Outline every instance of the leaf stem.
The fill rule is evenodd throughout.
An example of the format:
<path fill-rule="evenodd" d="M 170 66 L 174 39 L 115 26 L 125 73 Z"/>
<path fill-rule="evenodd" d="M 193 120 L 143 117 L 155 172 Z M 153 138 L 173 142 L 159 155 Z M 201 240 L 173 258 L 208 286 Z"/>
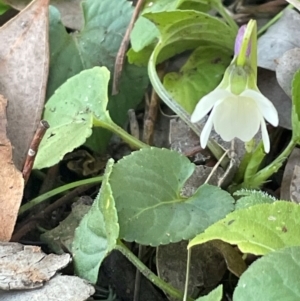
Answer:
<path fill-rule="evenodd" d="M 280 19 L 284 12 L 285 11 L 294 7 L 292 6 L 294 5 L 290 4 L 286 7 L 280 12 L 276 15 L 266 24 L 262 27 L 260 29 L 258 32 L 258 37 L 262 35 L 266 30 Z"/>
<path fill-rule="evenodd" d="M 225 21 L 226 21 L 231 28 L 237 31 L 238 31 L 238 26 L 233 19 L 227 12 L 224 7 L 221 1 L 219 0 L 214 0 L 216 1 L 212 1 L 212 7 L 216 9 L 220 14 Z"/>
<path fill-rule="evenodd" d="M 175 112 L 199 137 L 201 133 L 200 125 L 196 123 L 192 123 L 190 120 L 190 115 L 171 97 L 164 87 L 159 78 L 156 71 L 156 64 L 157 56 L 160 51 L 163 47 L 162 41 L 159 41 L 152 54 L 149 61 L 148 68 L 148 74 L 152 85 L 156 92 L 169 108 Z M 218 160 L 221 158 L 224 153 L 224 151 L 214 140 L 210 138 L 207 145 L 209 149 Z M 226 169 L 229 163 L 229 158 L 225 157 L 221 162 L 221 166 Z"/>
<path fill-rule="evenodd" d="M 33 207 L 52 197 L 65 191 L 67 191 L 73 188 L 84 185 L 98 183 L 102 182 L 103 178 L 103 176 L 97 176 L 99 177 L 95 177 L 88 179 L 82 180 L 70 183 L 59 187 L 43 194 L 33 199 L 27 203 L 20 207 L 19 214 L 20 215 L 27 211 Z"/>
<path fill-rule="evenodd" d="M 141 273 L 153 283 L 167 294 L 168 294 L 174 298 L 181 300 L 183 299 L 183 293 L 162 280 L 156 275 L 146 266 L 119 240 L 118 241 L 115 248 L 115 249 L 121 252 Z M 189 301 L 193 301 L 192 297 L 187 299 Z"/>
<path fill-rule="evenodd" d="M 285 149 L 274 161 L 264 168 L 258 172 L 250 179 L 246 183 L 245 181 L 239 186 L 239 190 L 241 188 L 257 188 L 261 186 L 266 180 L 276 172 L 277 172 L 287 158 L 293 150 L 297 144 L 297 143 L 296 139 L 292 138 L 288 145 Z"/>
<path fill-rule="evenodd" d="M 94 118 L 93 123 L 93 125 L 97 127 L 101 127 L 111 131 L 121 137 L 125 142 L 129 144 L 132 148 L 139 149 L 147 147 L 151 147 L 150 146 L 142 142 L 131 135 L 123 129 L 113 122 L 109 116 L 105 116 L 105 118 L 101 118 L 104 120 L 99 120 Z"/>

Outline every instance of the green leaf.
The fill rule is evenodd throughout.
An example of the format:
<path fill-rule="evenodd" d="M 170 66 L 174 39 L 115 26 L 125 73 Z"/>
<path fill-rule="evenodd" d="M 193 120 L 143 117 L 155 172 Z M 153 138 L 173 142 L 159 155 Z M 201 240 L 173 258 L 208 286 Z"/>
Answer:
<path fill-rule="evenodd" d="M 300 273 L 300 247 L 298 246 L 286 248 L 270 253 L 255 261 L 241 277 L 234 292 L 233 301 L 255 301 L 259 300 L 268 301 L 293 301 L 300 300 L 300 289 L 299 285 Z"/>
<path fill-rule="evenodd" d="M 196 167 L 187 158 L 176 152 L 165 149 L 149 148 L 137 151 L 119 161 L 114 167 L 110 181 L 117 208 L 120 226 L 120 237 L 128 241 L 135 241 L 142 244 L 156 246 L 173 242 L 190 239 L 216 221 L 222 218 L 233 209 L 233 198 L 226 192 L 216 187 L 208 185 L 203 185 L 190 197 L 184 197 L 181 193 L 185 183 Z"/>
<path fill-rule="evenodd" d="M 53 95 L 54 91 L 60 86 L 69 78 L 79 73 L 83 70 L 91 68 L 95 66 L 106 66 L 113 74 L 115 59 L 123 37 L 132 15 L 133 9 L 130 3 L 125 0 L 105 0 L 99 1 L 87 0 L 82 3 L 84 18 L 84 28 L 79 32 L 68 34 L 60 20 L 59 12 L 54 7 L 50 7 L 50 64 L 49 77 L 47 91 L 47 98 Z M 131 65 L 125 62 L 120 81 L 119 94 L 113 96 L 109 95 L 108 109 L 111 117 L 118 125 L 123 126 L 127 118 L 127 113 L 129 109 L 134 108 L 139 104 L 144 94 L 145 89 L 148 84 L 147 69 Z M 112 136 L 102 129 L 93 132 L 89 145 L 95 151 L 99 152 L 104 151 L 108 143 L 110 136 Z M 111 82 L 109 86 L 109 91 L 111 91 Z"/>
<path fill-rule="evenodd" d="M 238 200 L 236 204 L 235 209 L 242 209 L 250 207 L 259 204 L 268 203 L 272 203 L 276 201 L 276 198 L 273 197 L 262 191 L 249 190 L 245 190 L 243 189 L 239 191 L 237 191 L 233 194 L 236 196 L 244 196 L 239 199 Z"/>
<path fill-rule="evenodd" d="M 109 115 L 106 109 L 107 101 L 107 87 L 109 79 L 109 71 L 104 67 L 95 67 L 95 68 L 83 71 L 79 74 L 73 77 L 60 87 L 47 103 L 45 107 L 44 118 L 50 123 L 50 128 L 46 133 L 42 141 L 35 161 L 34 168 L 40 169 L 54 165 L 62 159 L 65 154 L 82 145 L 91 134 L 92 130 L 94 116 L 98 119 L 108 119 Z"/>
<path fill-rule="evenodd" d="M 198 298 L 194 301 L 220 301 L 222 300 L 223 292 L 223 287 L 224 286 L 220 285 L 218 287 L 211 291 L 208 295 L 201 297 Z"/>
<path fill-rule="evenodd" d="M 214 46 L 200 46 L 194 51 L 179 72 L 174 72 L 166 74 L 163 81 L 164 86 L 173 99 L 177 101 L 190 115 L 201 98 L 210 92 L 219 84 L 222 79 L 223 75 L 231 60 L 232 51 L 227 50 L 223 48 Z"/>
<path fill-rule="evenodd" d="M 161 37 L 159 42 L 155 48 L 149 60 L 148 67 L 148 74 L 153 87 L 162 100 L 186 123 L 198 134 L 200 129 L 190 121 L 190 114 L 174 99 L 170 96 L 168 92 L 162 84 L 156 72 L 156 65 L 160 62 L 166 59 L 184 51 L 194 49 L 205 45 L 218 48 L 222 47 L 226 51 L 233 51 L 233 47 L 235 38 L 236 31 L 220 20 L 203 13 L 194 11 L 176 11 L 167 13 L 147 14 L 147 17 L 155 23 L 161 29 Z M 192 82 L 195 87 L 199 82 Z M 226 36 L 226 39 L 221 39 L 222 36 Z M 170 21 L 171 25 L 167 26 Z"/>
<path fill-rule="evenodd" d="M 300 228 L 300 206 L 291 202 L 280 201 L 270 204 L 262 204 L 243 209 L 238 210 L 231 213 L 224 219 L 219 221 L 210 227 L 203 233 L 195 237 L 189 244 L 189 248 L 195 245 L 203 243 L 210 240 L 219 239 L 238 246 L 243 253 L 251 253 L 257 255 L 263 255 L 269 252 L 288 246 L 300 245 L 299 226 Z"/>
<path fill-rule="evenodd" d="M 100 191 L 93 204 L 90 210 L 84 217 L 75 232 L 75 236 L 72 248 L 73 253 L 73 257 L 76 273 L 81 277 L 88 280 L 93 283 L 96 283 L 99 268 L 104 258 L 114 249 L 119 233 L 118 219 L 111 188 L 109 181 L 113 166 L 113 160 L 109 159 L 107 165 L 103 181 Z"/>
<path fill-rule="evenodd" d="M 292 84 L 292 104 L 293 102 L 292 109 L 292 122 L 293 136 L 298 140 L 296 141 L 300 142 L 300 71 L 299 69 L 294 76 Z"/>
<path fill-rule="evenodd" d="M 10 6 L 0 1 L 0 15 L 2 15 L 3 14 L 11 8 Z"/>

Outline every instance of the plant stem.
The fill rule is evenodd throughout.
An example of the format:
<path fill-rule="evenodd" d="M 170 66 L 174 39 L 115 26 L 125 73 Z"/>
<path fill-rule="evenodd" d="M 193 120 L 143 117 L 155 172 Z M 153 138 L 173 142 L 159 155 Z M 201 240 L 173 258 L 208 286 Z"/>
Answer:
<path fill-rule="evenodd" d="M 102 182 L 103 178 L 103 176 L 97 176 L 99 177 L 95 177 L 88 179 L 82 180 L 70 183 L 59 187 L 43 194 L 33 199 L 27 203 L 20 207 L 19 214 L 20 215 L 33 207 L 54 196 L 63 192 L 79 186 L 90 184 L 98 183 Z"/>
<path fill-rule="evenodd" d="M 111 131 L 119 136 L 127 143 L 132 147 L 136 149 L 142 149 L 140 148 L 150 147 L 150 146 L 142 142 L 131 135 L 116 124 L 113 122 L 109 116 L 105 116 L 102 120 L 94 119 L 93 121 L 93 125 L 97 127 L 101 127 Z"/>
<path fill-rule="evenodd" d="M 238 26 L 233 19 L 227 12 L 224 7 L 221 1 L 219 0 L 212 2 L 212 7 L 216 9 L 220 14 L 223 18 L 229 25 L 232 29 L 236 30 L 237 33 L 238 29 Z"/>
<path fill-rule="evenodd" d="M 187 260 L 186 275 L 185 286 L 184 290 L 184 294 L 183 301 L 187 301 L 188 295 L 188 290 L 189 278 L 190 272 L 191 258 L 191 254 L 192 248 L 188 248 L 187 253 Z"/>
<path fill-rule="evenodd" d="M 296 145 L 297 145 L 297 141 L 292 136 L 292 138 L 288 145 L 282 153 L 270 164 L 261 170 L 252 177 L 247 183 L 243 182 L 239 187 L 239 189 L 242 188 L 257 188 L 261 186 L 266 180 L 276 172 L 277 172 L 287 158 L 293 150 Z"/>
<path fill-rule="evenodd" d="M 146 266 L 126 247 L 123 243 L 119 240 L 116 245 L 115 249 L 121 252 L 141 273 L 158 287 L 166 293 L 175 298 L 182 300 L 183 296 L 182 292 L 172 287 L 172 286 L 165 282 L 156 275 Z M 186 299 L 189 301 L 193 301 L 194 300 L 190 298 Z"/>
<path fill-rule="evenodd" d="M 289 5 L 276 15 L 266 24 L 263 27 L 262 26 L 258 32 L 258 37 L 262 35 L 267 29 L 280 19 L 283 14 L 285 10 L 293 8 L 293 6 L 294 5 L 290 4 Z"/>

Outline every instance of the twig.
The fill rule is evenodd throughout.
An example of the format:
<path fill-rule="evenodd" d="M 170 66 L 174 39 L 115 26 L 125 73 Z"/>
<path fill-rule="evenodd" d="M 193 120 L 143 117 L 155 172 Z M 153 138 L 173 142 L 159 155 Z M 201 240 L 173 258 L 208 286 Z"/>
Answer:
<path fill-rule="evenodd" d="M 140 290 L 141 274 L 139 270 L 137 269 L 136 268 L 135 281 L 134 292 L 133 301 L 138 301 L 139 299 Z M 143 254 L 143 246 L 141 245 L 139 245 L 138 250 L 138 257 L 141 261 Z"/>
<path fill-rule="evenodd" d="M 139 131 L 139 127 L 136 115 L 134 110 L 133 109 L 129 109 L 131 110 L 128 110 L 128 114 L 129 120 L 130 131 L 131 135 L 138 139 L 140 138 L 139 135 L 140 137 Z"/>
<path fill-rule="evenodd" d="M 153 143 L 154 129 L 157 117 L 158 108 L 159 108 L 160 99 L 158 95 L 154 89 L 152 89 L 152 91 L 150 101 L 147 101 L 147 96 L 146 99 L 146 111 L 144 121 L 143 141 L 151 146 Z M 161 81 L 165 73 L 164 66 L 165 65 L 161 65 L 157 66 L 157 73 Z"/>
<path fill-rule="evenodd" d="M 34 229 L 35 228 L 37 223 L 42 219 L 43 219 L 52 212 L 58 208 L 72 200 L 77 196 L 84 192 L 95 185 L 97 184 L 92 184 L 88 185 L 80 186 L 69 193 L 58 199 L 53 203 L 50 205 L 43 211 L 34 216 L 30 216 L 30 218 L 26 220 L 19 225 L 18 228 L 11 238 L 11 241 L 17 242 L 18 241 L 30 231 Z"/>
<path fill-rule="evenodd" d="M 122 71 L 125 58 L 125 54 L 127 50 L 129 44 L 130 38 L 130 34 L 133 28 L 135 22 L 139 14 L 141 9 L 144 2 L 144 0 L 138 0 L 131 19 L 124 36 L 122 41 L 117 55 L 116 58 L 114 69 L 113 86 L 112 91 L 112 95 L 114 95 L 118 94 L 119 90 L 119 84 Z"/>
<path fill-rule="evenodd" d="M 29 149 L 28 152 L 24 165 L 23 170 L 22 172 L 25 184 L 26 184 L 30 175 L 34 162 L 35 158 L 39 145 L 49 126 L 48 122 L 44 120 L 41 120 L 39 125 L 34 136 Z"/>

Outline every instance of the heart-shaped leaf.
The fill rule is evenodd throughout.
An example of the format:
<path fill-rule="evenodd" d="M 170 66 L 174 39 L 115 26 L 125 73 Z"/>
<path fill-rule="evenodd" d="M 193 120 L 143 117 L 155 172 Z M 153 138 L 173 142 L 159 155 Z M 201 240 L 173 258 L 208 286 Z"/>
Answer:
<path fill-rule="evenodd" d="M 44 117 L 49 123 L 51 127 L 47 132 L 42 141 L 35 162 L 34 168 L 39 169 L 51 166 L 55 164 L 61 160 L 65 154 L 84 143 L 87 137 L 91 136 L 94 117 L 98 119 L 108 120 L 109 116 L 106 107 L 108 101 L 107 94 L 107 88 L 110 75 L 108 70 L 104 67 L 95 67 L 95 68 L 84 71 L 68 80 L 65 84 L 60 87 L 47 103 L 45 109 Z"/>
<path fill-rule="evenodd" d="M 72 248 L 73 257 L 76 271 L 79 276 L 96 284 L 99 268 L 104 258 L 114 249 L 119 233 L 118 219 L 111 188 L 109 180 L 113 166 L 113 161 L 111 158 L 107 164 L 102 185 L 100 191 L 88 213 L 83 218 L 75 232 L 75 236 Z"/>
<path fill-rule="evenodd" d="M 251 253 L 257 255 L 263 255 L 269 252 L 288 246 L 293 246 L 300 245 L 300 238 L 299 233 L 300 221 L 299 217 L 300 211 L 300 206 L 290 202 L 278 201 L 271 204 L 262 204 L 235 211 L 226 216 L 226 218 L 209 227 L 205 232 L 198 235 L 189 243 L 189 248 L 195 245 L 203 243 L 210 240 L 219 239 L 229 243 L 237 245 L 242 252 L 247 253 Z"/>
<path fill-rule="evenodd" d="M 82 70 L 91 68 L 95 66 L 105 66 L 113 74 L 114 66 L 117 53 L 121 44 L 122 38 L 131 19 L 133 8 L 129 2 L 125 0 L 102 0 L 100 1 L 88 0 L 82 3 L 84 19 L 84 25 L 80 32 L 68 34 L 61 22 L 59 12 L 53 7 L 50 8 L 50 40 L 51 62 L 47 92 L 48 99 L 59 86 L 60 86 L 69 78 L 81 72 Z M 125 62 L 120 81 L 119 93 L 113 96 L 109 95 L 108 109 L 112 118 L 119 126 L 123 126 L 128 117 L 127 114 L 128 110 L 136 107 L 140 102 L 143 96 L 148 83 L 146 68 L 142 68 L 129 64 Z M 102 129 L 96 129 L 88 140 L 88 146 L 97 152 L 105 151 L 106 147 L 111 136 L 108 132 Z"/>
<path fill-rule="evenodd" d="M 171 96 L 175 100 L 189 113 L 191 114 L 199 100 L 214 89 L 220 82 L 227 67 L 231 60 L 232 51 L 227 50 L 223 48 L 214 46 L 200 46 L 194 51 L 179 72 L 174 72 L 166 74 L 163 81 L 164 86 Z"/>
<path fill-rule="evenodd" d="M 300 246 L 296 246 L 278 250 L 270 253 L 264 256 L 253 263 L 241 277 L 234 292 L 233 301 L 255 301 L 259 300 L 270 301 L 278 300 L 287 301 L 293 301 L 300 300 L 300 290 L 299 286 L 300 272 Z"/>
<path fill-rule="evenodd" d="M 204 231 L 209 225 L 222 218 L 233 209 L 233 198 L 226 192 L 216 187 L 208 185 L 203 185 L 190 197 L 182 196 L 181 192 L 187 179 L 191 176 L 195 167 L 187 158 L 177 152 L 164 149 L 150 148 L 137 151 L 119 161 L 114 167 L 110 181 L 119 217 L 120 231 L 120 237 L 128 241 L 135 241 L 142 244 L 156 246 L 191 238 L 198 233 Z"/>

